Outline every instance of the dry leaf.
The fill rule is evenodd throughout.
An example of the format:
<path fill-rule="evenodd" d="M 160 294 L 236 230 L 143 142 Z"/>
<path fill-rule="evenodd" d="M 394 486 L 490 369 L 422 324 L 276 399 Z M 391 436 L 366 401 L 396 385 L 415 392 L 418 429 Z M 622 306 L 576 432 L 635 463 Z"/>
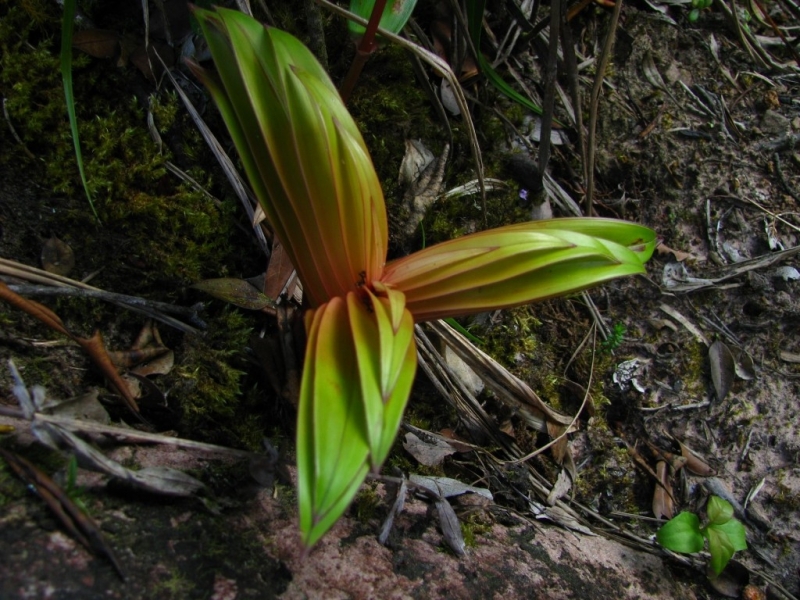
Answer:
<path fill-rule="evenodd" d="M 57 275 L 67 276 L 74 267 L 75 263 L 74 253 L 69 245 L 54 236 L 45 242 L 41 255 L 41 262 L 44 270 Z"/>
<path fill-rule="evenodd" d="M 84 420 L 97 422 L 105 424 L 109 424 L 111 420 L 107 412 L 98 399 L 99 391 L 96 389 L 80 396 L 66 400 L 48 404 L 44 406 L 42 412 L 67 418 Z"/>
<path fill-rule="evenodd" d="M 262 310 L 267 307 L 274 307 L 276 303 L 249 283 L 241 279 L 227 278 L 220 278 L 201 281 L 190 287 L 203 291 L 216 298 L 223 300 L 240 307 L 251 310 Z"/>
<path fill-rule="evenodd" d="M 285 252 L 282 245 L 276 240 L 273 244 L 272 251 L 265 277 L 264 292 L 265 296 L 272 299 L 277 299 L 283 292 L 289 292 L 285 289 L 294 271 L 294 267 Z"/>
<path fill-rule="evenodd" d="M 73 337 L 74 340 L 79 343 L 110 382 L 119 395 L 120 394 L 128 407 L 134 414 L 139 415 L 139 408 L 134 398 L 130 393 L 127 385 L 113 364 L 105 348 L 102 336 L 97 330 L 91 338 L 81 338 Z"/>
<path fill-rule="evenodd" d="M 679 442 L 682 456 L 686 459 L 685 466 L 687 470 L 696 475 L 704 477 L 707 477 L 715 475 L 715 471 L 704 461 L 697 456 L 694 452 L 683 443 Z"/>
<path fill-rule="evenodd" d="M 556 502 L 569 492 L 572 486 L 572 478 L 568 472 L 563 468 L 559 473 L 557 479 L 546 500 L 546 502 L 550 507 L 555 506 Z"/>
<path fill-rule="evenodd" d="M 73 537 L 88 549 L 108 558 L 121 578 L 125 581 L 125 575 L 112 549 L 106 542 L 98 524 L 76 504 L 72 500 L 53 480 L 24 458 L 0 448 L 0 454 L 20 478 L 35 489 L 38 496 L 44 500 L 47 505 Z"/>
<path fill-rule="evenodd" d="M 67 430 L 54 423 L 35 422 L 31 429 L 41 442 L 55 449 L 68 448 L 74 452 L 80 465 L 84 468 L 103 473 L 131 487 L 153 493 L 177 497 L 187 497 L 193 495 L 204 487 L 200 481 L 182 472 L 166 467 L 150 467 L 135 471 L 128 469 L 104 455 L 98 450 Z"/>
<path fill-rule="evenodd" d="M 752 380 L 756 376 L 754 364 L 752 357 L 743 349 L 739 349 L 739 350 L 735 357 L 735 373 L 740 379 L 747 380 Z"/>
<path fill-rule="evenodd" d="M 657 253 L 661 255 L 672 255 L 676 261 L 681 262 L 688 260 L 694 261 L 696 258 L 695 256 L 689 253 L 682 251 L 673 249 L 669 247 L 662 243 L 659 243 L 656 248 Z"/>
<path fill-rule="evenodd" d="M 465 555 L 465 551 L 466 545 L 463 536 L 458 518 L 449 502 L 445 498 L 440 498 L 435 502 L 444 539 L 448 545 L 456 555 L 461 556 Z"/>
<path fill-rule="evenodd" d="M 0 299 L 5 300 L 14 306 L 36 318 L 53 329 L 67 336 L 79 344 L 87 353 L 122 397 L 126 405 L 135 415 L 139 416 L 139 410 L 135 400 L 129 392 L 127 387 L 114 366 L 105 348 L 99 330 L 90 338 L 81 338 L 74 335 L 67 330 L 58 316 L 46 307 L 36 302 L 27 299 L 10 290 L 5 283 L 0 282 Z"/>
<path fill-rule="evenodd" d="M 424 441 L 413 433 L 410 432 L 406 434 L 403 446 L 420 464 L 427 466 L 435 466 L 441 464 L 444 458 L 457 452 L 449 443 L 436 439 L 432 439 L 429 441 Z"/>
<path fill-rule="evenodd" d="M 113 31 L 98 29 L 90 29 L 73 33 L 72 43 L 73 47 L 91 56 L 98 58 L 112 58 L 117 54 L 120 48 L 120 35 Z"/>
<path fill-rule="evenodd" d="M 420 486 L 428 490 L 437 496 L 441 496 L 446 498 L 463 494 L 469 492 L 479 494 L 490 500 L 494 500 L 491 492 L 487 489 L 468 485 L 454 479 L 445 477 L 435 477 L 412 474 L 409 480 L 414 484 Z"/>
<path fill-rule="evenodd" d="M 716 393 L 717 398 L 720 402 L 726 397 L 732 387 L 735 371 L 735 362 L 732 354 L 728 346 L 721 341 L 718 340 L 713 343 L 709 349 L 709 356 L 712 380 Z"/>
<path fill-rule="evenodd" d="M 393 526 L 394 518 L 401 513 L 404 506 L 407 490 L 407 486 L 405 478 L 403 477 L 399 486 L 398 487 L 394 503 L 382 526 L 378 539 L 379 543 L 386 545 L 388 541 L 389 535 Z"/>
<path fill-rule="evenodd" d="M 669 469 L 666 461 L 660 460 L 656 466 L 656 473 L 658 478 L 658 482 L 655 488 L 652 505 L 653 512 L 656 518 L 662 518 L 671 519 L 674 515 L 675 506 L 672 497 L 672 489 L 669 474 Z"/>

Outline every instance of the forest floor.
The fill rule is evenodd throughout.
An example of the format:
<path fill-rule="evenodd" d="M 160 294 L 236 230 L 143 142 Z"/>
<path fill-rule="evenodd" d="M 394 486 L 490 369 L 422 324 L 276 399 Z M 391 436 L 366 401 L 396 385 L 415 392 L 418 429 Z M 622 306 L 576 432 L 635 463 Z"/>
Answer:
<path fill-rule="evenodd" d="M 45 304 L 58 315 L 71 336 L 52 330 L 16 306 L 0 303 L 0 531 L 0 595 L 4 598 L 443 598 L 524 597 L 704 598 L 759 593 L 774 599 L 800 597 L 800 273 L 795 269 L 800 239 L 800 59 L 782 43 L 767 19 L 796 41 L 797 6 L 788 0 L 768 4 L 768 19 L 737 4 L 741 33 L 721 0 L 690 23 L 688 3 L 632 2 L 623 6 L 596 114 L 594 212 L 651 226 L 662 241 L 644 276 L 611 282 L 582 296 L 577 295 L 462 321 L 485 350 L 556 410 L 574 415 L 586 389 L 592 399 L 569 436 L 570 469 L 577 477 L 561 497 L 562 513 L 540 512 L 562 469 L 547 453 L 521 464 L 475 433 L 420 371 L 408 411 L 408 424 L 475 444 L 425 467 L 403 431 L 385 472 L 447 476 L 493 492 L 492 503 L 470 493 L 452 500 L 467 545 L 465 557 L 449 548 L 432 505 L 411 496 L 384 546 L 376 539 L 396 493 L 387 481 L 369 481 L 341 522 L 306 556 L 299 541 L 293 486 L 293 409 L 282 394 L 287 381 L 264 348 L 280 334 L 274 316 L 215 300 L 190 286 L 202 280 L 251 278 L 265 272 L 266 260 L 236 197 L 169 81 L 144 61 L 141 5 L 89 2 L 77 26 L 93 56 L 75 50 L 73 74 L 84 161 L 100 223 L 92 215 L 77 172 L 59 72 L 61 13 L 56 2 L 0 0 L 0 84 L 5 112 L 0 139 L 0 278 L 21 296 Z M 510 154 L 524 148 L 537 160 L 531 115 L 499 94 L 480 76 L 465 84 L 488 177 L 504 181 L 482 207 L 479 196 L 437 197 L 414 232 L 404 232 L 409 212 L 397 174 L 409 139 L 420 140 L 438 156 L 451 144 L 442 192 L 476 179 L 463 117 L 448 115 L 449 131 L 423 91 L 409 55 L 389 45 L 370 59 L 350 103 L 385 187 L 395 255 L 478 229 L 531 218 L 532 208 L 519 197 L 527 181 Z M 690 510 L 701 515 L 711 493 L 733 502 L 749 542 L 715 588 L 705 575 L 706 557 L 673 556 L 656 546 L 654 514 Z M 96 296 L 52 296 L 48 283 L 16 263 L 55 272 L 109 292 L 180 306 L 181 329 L 159 322 L 155 337 L 136 343 L 149 318 Z M 98 525 L 85 536 L 100 532 L 125 578 L 96 544 L 91 552 L 53 515 L 38 481 L 20 480 L 11 465 L 19 456 L 53 479 L 67 498 L 81 502 Z M 613 9 L 592 4 L 568 22 L 578 58 L 584 123 L 592 113 L 589 97 Z M 555 216 L 570 216 L 563 196 L 582 206 L 583 168 L 574 127 L 566 127 L 549 163 L 547 187 Z M 136 424 L 78 342 L 96 331 L 129 372 L 145 353 L 147 369 L 129 377 L 147 424 Z M 504 440 L 526 454 L 549 440 L 488 390 L 477 395 Z M 546 44 L 523 36 L 497 71 L 537 96 Z M 153 5 L 149 31 L 164 53 L 201 52 L 178 42 L 193 33 L 183 3 L 164 0 L 169 26 Z M 70 466 L 102 463 L 74 439 L 60 452 L 42 444 L 66 419 L 128 429 L 131 434 L 72 428 L 116 464 L 100 474 Z M 335 82 L 346 72 L 354 50 L 341 18 L 322 11 L 329 68 Z M 11 358 L 28 388 L 43 386 L 51 406 L 33 424 L 23 417 L 6 362 Z M 177 80 L 230 153 L 234 153 L 215 110 L 179 60 L 171 60 Z M 271 20 L 309 42 L 304 3 L 269 3 Z M 485 18 L 484 53 L 492 58 L 515 22 L 511 12 L 497 8 Z M 439 16 L 434 2 L 420 2 L 414 18 L 428 36 Z M 149 483 L 120 484 L 117 469 L 156 469 Z M 136 432 L 192 440 L 224 448 L 154 443 Z M 570 124 L 567 92 L 556 95 L 556 119 Z M 666 463 L 691 448 L 692 464 Z M 441 80 L 421 68 L 438 94 Z"/>

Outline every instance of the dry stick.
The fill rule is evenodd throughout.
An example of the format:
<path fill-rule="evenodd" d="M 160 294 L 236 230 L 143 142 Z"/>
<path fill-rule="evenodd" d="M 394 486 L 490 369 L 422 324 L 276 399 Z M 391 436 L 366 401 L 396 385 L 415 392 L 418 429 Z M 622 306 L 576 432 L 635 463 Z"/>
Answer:
<path fill-rule="evenodd" d="M 578 150 L 580 154 L 583 171 L 583 180 L 582 185 L 586 190 L 587 180 L 586 170 L 587 166 L 586 144 L 581 105 L 581 97 L 575 48 L 571 30 L 566 21 L 565 10 L 561 10 L 561 24 L 560 28 L 565 68 L 569 91 L 574 108 L 574 124 L 576 129 L 578 141 Z"/>
<path fill-rule="evenodd" d="M 366 29 L 359 44 L 351 66 L 346 76 L 339 89 L 340 96 L 343 102 L 347 103 L 363 68 L 369 58 L 377 48 L 377 44 L 375 38 L 382 15 L 386 4 L 386 0 L 376 0 L 373 7 Z"/>
<path fill-rule="evenodd" d="M 586 177 L 587 181 L 586 192 L 586 214 L 591 217 L 594 213 L 593 205 L 594 189 L 594 168 L 596 145 L 596 132 L 599 102 L 605 73 L 608 65 L 615 38 L 615 34 L 621 12 L 622 0 L 617 0 L 614 9 L 602 52 L 596 67 L 596 75 L 590 102 L 590 116 L 587 146 Z"/>
<path fill-rule="evenodd" d="M 752 0 L 763 14 L 767 22 L 776 34 L 783 42 L 785 46 L 793 56 L 796 63 L 800 66 L 800 56 L 797 51 L 786 37 L 782 30 L 778 26 L 759 0 Z"/>
<path fill-rule="evenodd" d="M 71 432 L 87 434 L 100 434 L 109 436 L 128 443 L 135 443 L 162 444 L 190 450 L 206 452 L 217 455 L 238 458 L 251 458 L 260 455 L 252 452 L 224 447 L 192 440 L 145 432 L 130 428 L 103 424 L 93 421 L 74 419 L 59 416 L 36 413 L 30 423 L 34 426 L 37 422 L 57 425 Z M 21 409 L 14 407 L 0 405 L 0 416 L 27 421 Z"/>
<path fill-rule="evenodd" d="M 187 333 L 199 333 L 198 330 L 162 312 L 164 308 L 140 298 L 106 292 L 82 282 L 75 280 L 7 259 L 0 258 L 0 275 L 5 275 L 33 282 L 41 283 L 60 288 L 82 289 L 91 292 L 88 296 L 95 294 L 97 298 L 106 300 L 122 308 L 140 313 Z M 170 312 L 178 312 L 174 310 Z"/>
<path fill-rule="evenodd" d="M 549 161 L 551 150 L 551 136 L 555 98 L 555 89 L 559 40 L 559 27 L 561 23 L 561 15 L 563 8 L 563 0 L 554 0 L 551 5 L 548 55 L 543 84 L 545 92 L 543 101 L 538 164 L 539 173 L 544 174 Z"/>

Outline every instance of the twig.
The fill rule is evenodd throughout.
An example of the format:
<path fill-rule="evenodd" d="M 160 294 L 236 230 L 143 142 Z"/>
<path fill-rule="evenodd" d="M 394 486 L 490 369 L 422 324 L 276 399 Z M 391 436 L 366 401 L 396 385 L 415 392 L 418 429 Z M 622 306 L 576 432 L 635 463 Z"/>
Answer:
<path fill-rule="evenodd" d="M 594 190 L 594 169 L 596 146 L 596 133 L 599 103 L 605 72 L 609 63 L 622 6 L 623 0 L 617 0 L 615 4 L 602 52 L 596 66 L 596 74 L 590 102 L 590 115 L 587 145 L 586 186 L 586 213 L 589 217 L 594 214 L 593 204 Z"/>
<path fill-rule="evenodd" d="M 563 8 L 563 0 L 554 0 L 551 4 L 548 54 L 543 83 L 544 89 L 543 109 L 541 127 L 538 167 L 540 173 L 545 173 L 550 156 L 551 146 L 551 135 L 554 110 L 558 51 L 559 41 L 559 28 L 561 24 L 561 15 Z"/>
<path fill-rule="evenodd" d="M 800 202 L 800 195 L 794 191 L 788 182 L 782 168 L 780 156 L 778 152 L 775 152 L 772 156 L 775 167 L 775 171 L 782 186 L 787 193 L 798 202 Z"/>
<path fill-rule="evenodd" d="M 99 290 L 63 287 L 56 287 L 40 285 L 19 285 L 9 284 L 8 287 L 14 292 L 27 297 L 60 296 L 94 298 L 117 304 L 122 303 L 132 306 L 144 308 L 180 315 L 186 317 L 199 327 L 205 327 L 205 323 L 197 315 L 199 306 L 184 307 L 158 301 L 150 300 L 144 298 Z"/>
<path fill-rule="evenodd" d="M 7 259 L 0 258 L 0 275 L 4 275 L 38 283 L 42 283 L 55 288 L 80 289 L 91 292 L 119 296 L 119 299 L 103 298 L 120 307 L 140 313 L 187 333 L 200 333 L 197 329 L 163 313 L 158 309 L 147 306 L 147 301 L 140 299 L 136 302 L 130 302 L 135 298 L 127 296 L 109 293 L 88 284 Z"/>
<path fill-rule="evenodd" d="M 236 458 L 251 458 L 259 455 L 255 453 L 174 437 L 140 431 L 134 429 L 102 424 L 97 422 L 74 419 L 39 413 L 35 414 L 32 421 L 27 421 L 21 409 L 8 406 L 0 405 L 0 415 L 11 418 L 23 420 L 32 426 L 38 423 L 52 423 L 72 432 L 88 434 L 98 434 L 110 436 L 127 443 L 154 443 L 167 445 L 185 449 L 201 451 L 223 456 L 228 456 Z"/>

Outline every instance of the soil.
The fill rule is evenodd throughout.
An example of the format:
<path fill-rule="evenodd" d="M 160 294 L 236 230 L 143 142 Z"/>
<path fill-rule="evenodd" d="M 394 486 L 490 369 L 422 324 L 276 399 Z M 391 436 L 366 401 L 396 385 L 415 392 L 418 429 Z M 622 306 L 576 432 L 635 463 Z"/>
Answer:
<path fill-rule="evenodd" d="M 2 92 L 9 105 L 0 145 L 0 256 L 40 268 L 42 248 L 54 236 L 68 243 L 77 263 L 68 275 L 107 290 L 190 307 L 203 300 L 204 337 L 158 326 L 175 362 L 140 401 L 153 431 L 256 452 L 267 435 L 281 452 L 278 484 L 257 486 L 244 463 L 183 449 L 118 443 L 94 437 L 105 453 L 127 467 L 173 467 L 189 472 L 207 486 L 199 497 L 171 498 L 127 490 L 81 468 L 76 483 L 81 499 L 102 530 L 127 578 L 75 540 L 5 464 L 0 465 L 0 597 L 7 598 L 571 598 L 720 598 L 704 574 L 704 557 L 689 561 L 662 551 L 653 541 L 657 462 L 684 444 L 701 459 L 702 476 L 683 467 L 670 480 L 675 509 L 703 513 L 709 493 L 737 502 L 737 516 L 747 527 L 749 550 L 736 554 L 752 585 L 771 598 L 800 597 L 800 432 L 798 428 L 800 364 L 797 258 L 800 190 L 800 69 L 783 46 L 769 46 L 783 68 L 765 66 L 748 53 L 717 6 L 691 24 L 682 5 L 660 5 L 673 24 L 647 2 L 624 4 L 598 113 L 595 212 L 652 226 L 663 241 L 645 276 L 613 282 L 590 293 L 612 335 L 593 358 L 581 342 L 594 320 L 578 296 L 487 316 L 472 329 L 503 363 L 557 408 L 571 415 L 579 406 L 561 383 L 571 379 L 590 389 L 596 410 L 569 439 L 578 478 L 568 502 L 592 529 L 591 536 L 536 518 L 518 492 L 536 493 L 513 476 L 476 483 L 491 488 L 496 502 L 479 510 L 457 506 L 463 530 L 472 534 L 463 558 L 449 550 L 431 506 L 410 496 L 385 547 L 376 537 L 394 499 L 383 483 L 370 482 L 350 510 L 316 548 L 305 554 L 298 536 L 292 484 L 292 409 L 277 391 L 255 338 L 276 336 L 275 319 L 213 301 L 188 286 L 202 279 L 251 276 L 264 270 L 264 260 L 230 188 L 168 86 L 150 82 L 133 62 L 75 56 L 79 119 L 142 134 L 129 144 L 150 147 L 145 115 L 150 93 L 159 100 L 163 149 L 144 156 L 100 152 L 114 141 L 88 130 L 84 148 L 90 180 L 101 162 L 128 161 L 124 193 L 110 186 L 94 190 L 101 226 L 93 220 L 77 176 L 64 110 L 37 130 L 35 115 L 45 115 L 58 100 L 59 76 L 11 68 L 39 51 L 58 69 L 59 8 L 30 1 L 27 16 L 42 13 L 23 44 L 6 28 L 1 43 L 21 54 L 3 63 Z M 404 140 L 413 137 L 438 150 L 450 141 L 403 54 L 386 47 L 368 63 L 351 103 L 385 186 L 393 223 L 402 222 L 402 191 L 396 181 Z M 114 422 L 129 421 L 97 369 L 74 343 L 4 303 L 0 309 L 0 357 L 14 360 L 28 386 L 44 385 L 49 397 L 67 399 L 97 389 Z M 506 180 L 510 190 L 490 195 L 490 225 L 530 214 L 518 199 L 519 186 L 504 165 L 515 134 L 487 107 L 496 107 L 519 128 L 529 121 L 518 109 L 481 80 L 468 87 L 488 176 Z M 98 300 L 38 297 L 80 337 L 99 329 L 111 350 L 129 349 L 146 318 Z M 2 373 L 0 447 L 25 457 L 47 474 L 64 474 L 67 458 L 36 442 L 26 421 L 12 417 L 17 406 L 10 375 Z M 439 199 L 422 220 L 428 243 L 482 226 L 480 202 Z M 448 428 L 469 437 L 458 416 L 419 373 L 408 420 L 435 431 Z M 569 23 L 581 61 L 599 55 L 611 11 L 593 4 Z M 390 465 L 405 472 L 432 472 L 471 481 L 487 475 L 475 453 L 455 455 L 433 470 L 421 466 L 398 444 Z M 575 200 L 581 200 L 580 157 L 573 143 L 555 147 L 549 173 Z M 443 185 L 449 189 L 475 177 L 460 118 L 450 116 L 454 142 Z M 538 441 L 517 416 L 485 391 L 480 400 L 506 433 L 528 452 Z M 99 27 L 141 37 L 141 14 L 126 15 L 99 1 L 82 7 Z M 352 53 L 342 22 L 326 14 L 324 23 L 333 79 L 344 76 Z M 271 17 L 308 41 L 303 7 L 276 3 Z M 541 70 L 536 51 L 520 42 L 515 55 L 524 81 L 534 90 Z M 211 200 L 164 169 L 166 159 L 200 180 L 216 198 Z M 536 457 L 532 468 L 553 483 L 560 470 L 550 457 Z M 486 20 L 500 40 L 511 17 L 500 9 Z M 580 71 L 586 114 L 595 66 Z M 21 122 L 14 94 L 36 99 Z M 425 28 L 436 11 L 421 1 L 416 18 Z M 393 240 L 397 251 L 422 243 L 420 230 L 409 239 Z M 759 35 L 774 36 L 772 29 L 753 18 L 748 26 Z M 783 2 L 769 8 L 779 26 L 787 19 Z M 219 136 L 225 135 L 210 106 L 204 114 Z M 203 93 L 185 76 L 186 87 L 200 103 Z M 20 10 L 2 1 L 0 16 Z"/>

